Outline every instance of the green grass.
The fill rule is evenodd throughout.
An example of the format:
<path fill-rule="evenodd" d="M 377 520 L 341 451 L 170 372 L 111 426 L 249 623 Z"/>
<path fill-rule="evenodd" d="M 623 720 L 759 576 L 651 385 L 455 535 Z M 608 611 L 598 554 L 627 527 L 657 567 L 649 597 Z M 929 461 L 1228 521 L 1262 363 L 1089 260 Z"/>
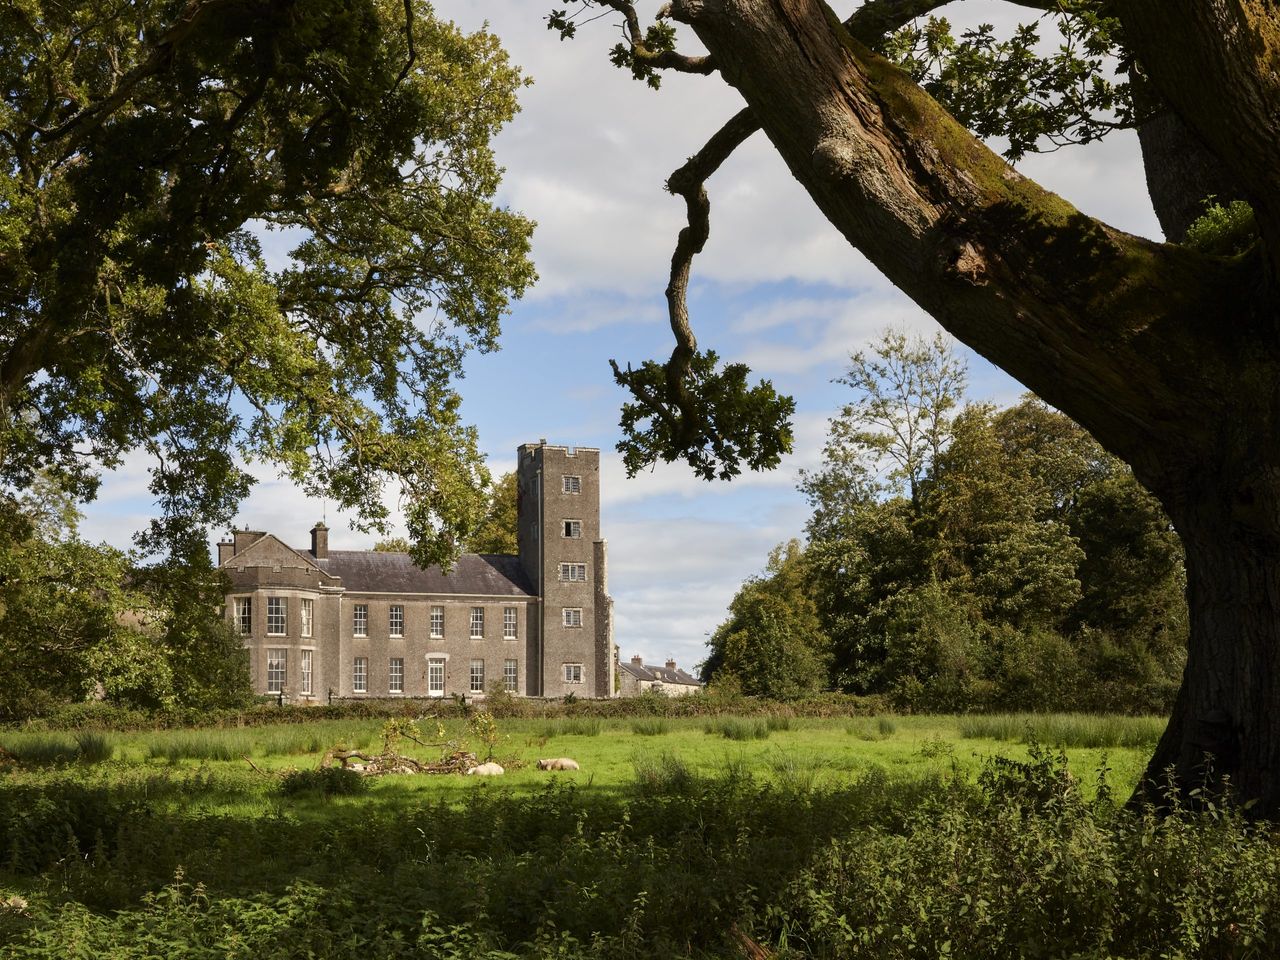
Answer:
<path fill-rule="evenodd" d="M 0 744 L 24 760 L 0 773 L 0 955 L 25 960 L 86 956 L 254 956 L 382 960 L 413 956 L 491 960 L 742 956 L 744 935 L 781 960 L 856 957 L 1267 957 L 1280 936 L 1280 850 L 1271 831 L 1246 826 L 1228 809 L 1207 816 L 1143 817 L 1120 809 L 1150 749 L 1117 745 L 1149 736 L 1149 721 L 1106 718 L 1030 718 L 1085 745 L 1067 747 L 1071 772 L 1049 746 L 1030 748 L 1019 742 L 1029 718 L 916 717 L 787 719 L 785 726 L 757 717 L 726 717 L 710 731 L 704 718 L 600 719 L 589 729 L 538 719 L 499 722 L 498 756 L 526 764 L 495 780 L 454 775 L 371 778 L 316 767 L 333 742 L 378 747 L 382 721 L 327 721 L 305 729 L 260 728 L 82 736 L 0 732 Z M 425 731 L 433 746 L 406 743 L 405 751 L 426 760 L 465 742 L 468 727 L 460 718 Z M 534 758 L 571 755 L 583 770 L 553 774 L 532 769 Z M 1105 751 L 1112 771 L 1100 791 L 1097 770 Z M 742 740 L 722 735 L 736 720 L 751 734 Z"/>

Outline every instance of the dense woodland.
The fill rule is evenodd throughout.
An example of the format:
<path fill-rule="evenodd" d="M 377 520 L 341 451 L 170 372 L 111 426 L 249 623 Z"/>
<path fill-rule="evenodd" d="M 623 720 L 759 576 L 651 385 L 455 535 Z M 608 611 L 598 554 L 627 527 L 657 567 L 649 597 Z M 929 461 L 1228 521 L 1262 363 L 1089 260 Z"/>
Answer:
<path fill-rule="evenodd" d="M 867 354 L 855 354 L 844 379 L 855 398 L 833 419 L 821 469 L 805 474 L 801 485 L 813 508 L 804 543 L 794 539 L 771 552 L 765 573 L 744 585 L 714 636 L 703 678 L 760 695 L 791 699 L 824 688 L 889 695 L 899 708 L 920 710 L 1061 709 L 1167 712 L 1185 664 L 1187 620 L 1182 550 L 1166 515 L 1122 462 L 1107 453 L 1080 427 L 1029 394 L 1009 409 L 965 400 L 965 371 L 944 340 L 925 341 L 889 331 Z"/>

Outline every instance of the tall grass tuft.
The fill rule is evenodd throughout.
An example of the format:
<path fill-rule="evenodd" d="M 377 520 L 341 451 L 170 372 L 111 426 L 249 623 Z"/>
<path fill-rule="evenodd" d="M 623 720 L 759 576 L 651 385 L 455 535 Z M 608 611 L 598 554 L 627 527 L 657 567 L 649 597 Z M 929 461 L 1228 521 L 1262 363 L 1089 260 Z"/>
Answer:
<path fill-rule="evenodd" d="M 571 717 L 551 720 L 542 728 L 541 735 L 548 738 L 567 736 L 598 736 L 602 728 L 601 719 L 594 717 Z"/>
<path fill-rule="evenodd" d="M 81 731 L 74 736 L 79 751 L 78 760 L 85 763 L 98 763 L 111 760 L 114 755 L 114 746 L 108 737 L 100 733 Z"/>
<path fill-rule="evenodd" d="M 644 718 L 633 722 L 631 726 L 632 732 L 641 736 L 654 736 L 663 735 L 669 732 L 669 723 L 663 718 Z"/>
<path fill-rule="evenodd" d="M 857 718 L 845 728 L 847 733 L 863 741 L 872 742 L 887 739 L 893 736 L 897 729 L 896 721 L 889 717 L 882 716 L 877 718 Z"/>
<path fill-rule="evenodd" d="M 715 720 L 704 727 L 706 733 L 712 735 L 718 735 L 730 740 L 741 741 L 756 739 L 766 739 L 770 736 L 771 730 L 769 724 L 763 719 L 748 719 L 733 717 L 728 717 Z"/>
<path fill-rule="evenodd" d="M 72 736 L 61 734 L 31 733 L 21 733 L 6 737 L 4 746 L 20 763 L 37 765 L 71 763 L 80 757 L 80 746 Z"/>
<path fill-rule="evenodd" d="M 959 720 L 960 736 L 966 739 L 984 739 L 1083 748 L 1142 748 L 1155 745 L 1167 724 L 1163 718 L 1150 716 L 1130 717 L 1116 715 L 1064 714 L 1022 714 L 967 715 Z"/>
<path fill-rule="evenodd" d="M 819 773 L 826 764 L 820 757 L 774 747 L 767 761 L 776 782 L 782 789 L 790 793 L 803 795 L 812 793 L 819 783 Z"/>
<path fill-rule="evenodd" d="M 767 727 L 770 732 L 779 731 L 789 731 L 791 728 L 791 719 L 790 715 L 771 714 L 766 717 L 766 723 Z"/>
<path fill-rule="evenodd" d="M 253 753 L 253 738 L 247 732 L 228 730 L 207 730 L 176 734 L 159 734 L 147 739 L 147 753 L 149 758 L 164 759 L 173 764 L 182 760 L 208 760 L 225 761 L 237 759 Z"/>
<path fill-rule="evenodd" d="M 656 756 L 637 752 L 633 757 L 637 789 L 641 794 L 656 795 L 686 795 L 692 793 L 700 782 L 698 775 L 689 765 L 675 755 L 664 751 Z"/>

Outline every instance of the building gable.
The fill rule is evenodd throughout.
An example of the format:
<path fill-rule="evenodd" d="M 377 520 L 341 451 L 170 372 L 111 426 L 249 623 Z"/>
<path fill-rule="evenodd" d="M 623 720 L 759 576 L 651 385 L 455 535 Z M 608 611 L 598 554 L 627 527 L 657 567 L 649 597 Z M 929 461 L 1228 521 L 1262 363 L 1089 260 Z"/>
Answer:
<path fill-rule="evenodd" d="M 224 569 L 237 569 L 261 567 L 277 568 L 281 569 L 296 568 L 319 573 L 325 573 L 312 558 L 290 547 L 274 535 L 267 532 L 249 545 L 240 550 L 221 564 Z"/>

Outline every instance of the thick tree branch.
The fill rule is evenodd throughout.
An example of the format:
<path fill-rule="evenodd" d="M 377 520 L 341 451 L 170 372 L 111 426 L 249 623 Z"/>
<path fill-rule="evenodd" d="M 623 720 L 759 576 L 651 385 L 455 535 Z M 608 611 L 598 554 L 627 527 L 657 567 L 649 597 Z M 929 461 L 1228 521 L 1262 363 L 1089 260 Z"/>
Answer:
<path fill-rule="evenodd" d="M 949 4 L 955 0 L 867 0 L 844 21 L 844 25 L 855 38 L 870 47 L 877 48 L 885 36 L 901 28 L 911 21 Z M 1042 11 L 1056 10 L 1059 6 L 1058 0 L 1008 0 L 1015 5 Z"/>
<path fill-rule="evenodd" d="M 667 366 L 669 379 L 681 383 L 688 372 L 689 361 L 697 349 L 696 339 L 688 320 L 687 291 L 693 257 L 702 251 L 710 231 L 710 205 L 705 182 L 721 165 L 759 126 L 748 108 L 744 108 L 724 125 L 693 157 L 671 174 L 666 185 L 669 192 L 685 199 L 688 225 L 680 230 L 671 263 L 670 280 L 665 292 L 668 303 L 670 325 L 678 343 Z"/>
<path fill-rule="evenodd" d="M 55 128 L 41 131 L 41 140 L 47 143 L 57 142 L 63 156 L 73 153 L 83 139 L 133 96 L 135 90 L 145 79 L 167 69 L 172 62 L 174 49 L 193 34 L 203 21 L 219 7 L 227 5 L 231 0 L 189 0 L 176 22 L 156 40 L 148 57 L 127 73 L 108 95 L 78 111 Z"/>
<path fill-rule="evenodd" d="M 1223 164 L 1251 201 L 1269 248 L 1273 272 L 1280 273 L 1280 109 L 1280 15 L 1274 4 L 1253 0 L 1226 0 L 1209 4 L 1187 0 L 1115 0 L 1125 32 L 1141 64 L 1157 89 Z"/>
<path fill-rule="evenodd" d="M 1229 379 L 1228 348 L 1216 356 L 1194 332 L 1242 298 L 1230 266 L 1197 254 L 1133 237 L 1093 220 L 1025 178 L 975 139 L 902 72 L 849 36 L 829 9 L 817 0 L 677 0 L 674 16 L 692 25 L 795 175 L 830 221 L 893 282 L 952 332 L 1094 432 L 1108 447 L 1130 461 L 1149 484 L 1157 468 L 1151 438 L 1161 435 L 1188 445 L 1212 443 L 1214 410 L 1221 406 L 1214 373 Z"/>

